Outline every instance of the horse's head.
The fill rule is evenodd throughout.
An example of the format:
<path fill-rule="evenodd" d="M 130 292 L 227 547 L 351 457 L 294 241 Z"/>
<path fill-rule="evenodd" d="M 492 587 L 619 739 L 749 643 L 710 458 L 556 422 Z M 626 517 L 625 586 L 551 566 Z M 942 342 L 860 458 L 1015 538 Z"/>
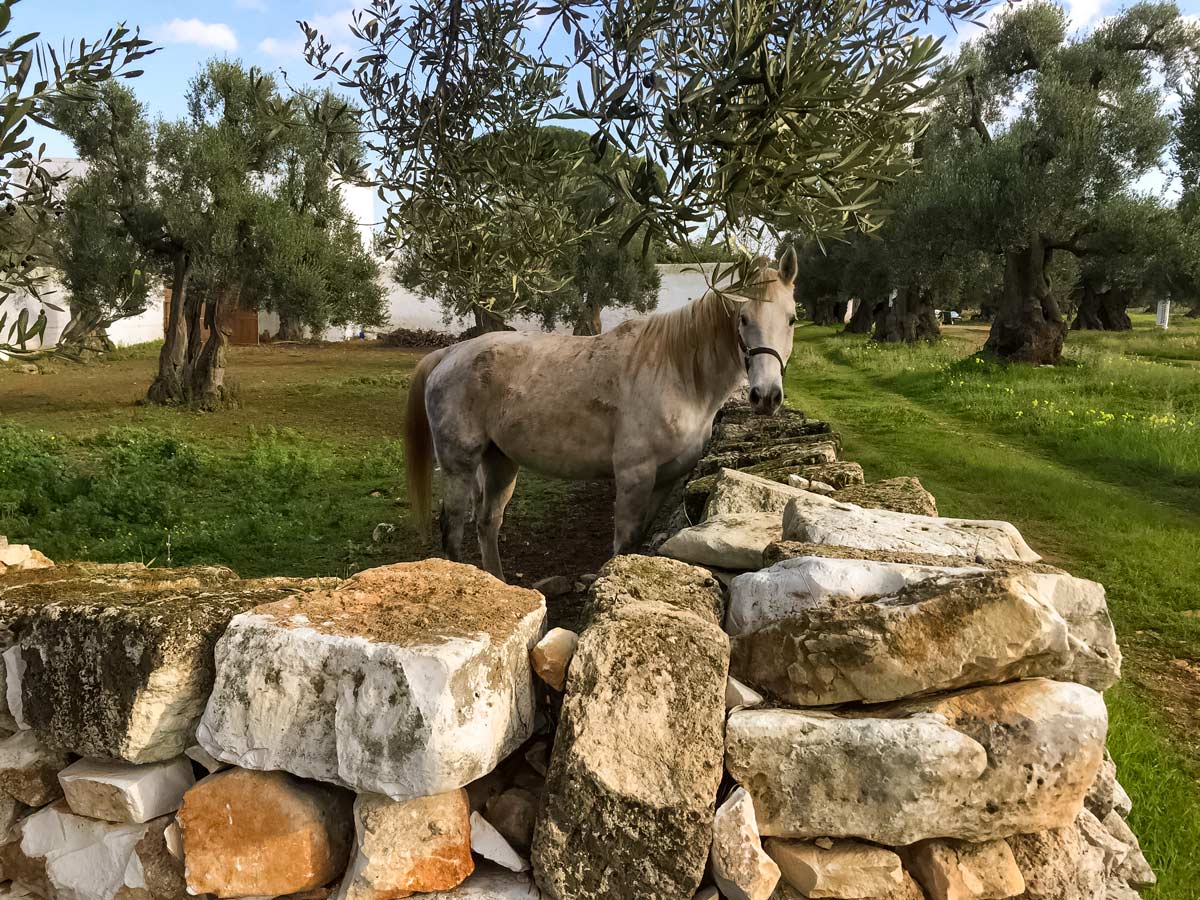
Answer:
<path fill-rule="evenodd" d="M 773 415 L 782 404 L 784 395 L 783 374 L 792 351 L 796 311 L 793 290 L 798 264 L 795 250 L 789 245 L 775 269 L 765 264 L 758 265 L 748 278 L 746 286 L 740 293 L 747 299 L 740 304 L 738 329 L 740 346 L 749 382 L 749 398 L 753 411 L 760 415 Z"/>

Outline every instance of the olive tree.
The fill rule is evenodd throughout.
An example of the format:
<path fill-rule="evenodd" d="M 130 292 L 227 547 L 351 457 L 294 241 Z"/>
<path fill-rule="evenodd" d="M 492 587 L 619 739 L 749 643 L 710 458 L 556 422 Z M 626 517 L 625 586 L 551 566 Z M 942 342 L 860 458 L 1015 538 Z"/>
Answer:
<path fill-rule="evenodd" d="M 564 0 L 550 7 L 528 0 L 416 0 L 373 0 L 355 15 L 353 30 L 360 49 L 340 54 L 320 32 L 305 24 L 308 60 L 322 76 L 355 94 L 378 166 L 373 175 L 389 205 L 385 233 L 409 270 L 421 265 L 447 296 L 505 314 L 562 288 L 563 259 L 575 256 L 608 217 L 602 214 L 587 228 L 566 211 L 559 174 L 615 149 L 636 164 L 603 172 L 614 205 L 634 210 L 616 243 L 648 251 L 658 242 L 686 249 L 698 236 L 739 247 L 744 257 L 789 232 L 831 234 L 879 226 L 875 206 L 882 188 L 913 167 L 909 146 L 923 126 L 917 108 L 931 97 L 939 40 L 919 34 L 919 21 L 936 9 L 955 19 L 977 13 L 982 0 L 896 0 L 867 4 L 851 0 Z M 540 125 L 553 119 L 586 123 L 592 134 L 587 150 L 563 150 L 548 162 L 536 134 Z"/>
<path fill-rule="evenodd" d="M 62 210 L 64 173 L 51 171 L 45 164 L 44 151 L 27 132 L 31 123 L 52 127 L 49 110 L 60 101 L 87 103 L 95 86 L 115 77 L 132 78 L 142 73 L 130 66 L 154 51 L 137 31 L 118 25 L 96 40 L 65 43 L 61 52 L 38 41 L 38 33 L 21 34 L 13 31 L 13 12 L 19 0 L 0 0 L 0 69 L 5 87 L 0 102 L 0 304 L 18 291 L 36 295 L 50 273 L 46 266 L 47 238 L 53 222 Z M 26 353 L 28 339 L 44 332 L 46 317 L 43 309 L 33 325 L 27 325 L 28 310 L 22 310 L 22 317 L 6 329 L 8 315 L 0 312 L 0 352 L 10 355 Z M 18 342 L 9 344 L 9 333 Z"/>

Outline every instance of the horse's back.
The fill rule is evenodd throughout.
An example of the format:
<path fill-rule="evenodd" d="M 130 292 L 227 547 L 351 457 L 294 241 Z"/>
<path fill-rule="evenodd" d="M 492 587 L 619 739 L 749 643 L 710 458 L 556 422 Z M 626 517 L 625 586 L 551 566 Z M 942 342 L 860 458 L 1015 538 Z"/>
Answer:
<path fill-rule="evenodd" d="M 494 332 L 452 346 L 427 379 L 427 400 L 436 438 L 439 429 L 454 429 L 467 441 L 487 440 L 520 464 L 548 474 L 576 478 L 610 476 L 612 469 L 612 444 L 626 388 L 622 375 L 626 354 L 622 351 L 623 337 L 612 332 L 596 337 L 516 332 Z"/>

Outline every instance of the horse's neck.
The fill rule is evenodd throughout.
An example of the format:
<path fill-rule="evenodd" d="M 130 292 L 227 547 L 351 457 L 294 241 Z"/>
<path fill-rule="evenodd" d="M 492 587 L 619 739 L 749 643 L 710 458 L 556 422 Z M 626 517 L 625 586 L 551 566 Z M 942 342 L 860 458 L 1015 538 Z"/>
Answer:
<path fill-rule="evenodd" d="M 679 312 L 687 315 L 685 328 L 690 331 L 689 340 L 697 355 L 697 361 L 707 374 L 706 378 L 688 385 L 696 405 L 705 410 L 710 420 L 741 384 L 745 375 L 740 351 L 736 345 L 738 312 L 736 308 L 714 307 L 729 320 L 719 333 L 714 334 L 698 304 L 713 304 L 718 302 L 707 295 Z"/>

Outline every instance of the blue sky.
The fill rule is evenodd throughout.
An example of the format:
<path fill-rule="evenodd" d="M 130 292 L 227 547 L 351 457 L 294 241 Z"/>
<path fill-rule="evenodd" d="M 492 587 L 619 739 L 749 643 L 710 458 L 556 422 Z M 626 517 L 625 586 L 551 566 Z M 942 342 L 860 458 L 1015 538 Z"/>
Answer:
<path fill-rule="evenodd" d="M 130 83 L 140 99 L 148 105 L 151 114 L 172 118 L 183 114 L 183 96 L 189 81 L 203 61 L 214 56 L 225 56 L 270 70 L 284 70 L 295 85 L 309 79 L 309 70 L 302 57 L 303 37 L 296 20 L 301 18 L 313 24 L 337 46 L 354 49 L 354 41 L 348 29 L 354 6 L 347 0 L 220 0 L 204 4 L 186 3 L 175 0 L 124 0 L 119 4 L 93 0 L 23 0 L 14 9 L 13 32 L 41 31 L 42 39 L 59 46 L 64 40 L 98 36 L 119 21 L 137 27 L 163 49 L 144 61 L 145 74 Z M 1071 0 L 1066 3 L 1074 28 L 1087 29 L 1125 5 L 1115 0 Z M 40 129 L 38 135 L 52 156 L 73 156 L 71 144 L 55 133 Z M 947 39 L 950 45 L 978 33 L 977 27 L 969 26 Z M 1200 15 L 1200 0 L 1181 0 L 1180 7 L 1189 15 Z"/>

